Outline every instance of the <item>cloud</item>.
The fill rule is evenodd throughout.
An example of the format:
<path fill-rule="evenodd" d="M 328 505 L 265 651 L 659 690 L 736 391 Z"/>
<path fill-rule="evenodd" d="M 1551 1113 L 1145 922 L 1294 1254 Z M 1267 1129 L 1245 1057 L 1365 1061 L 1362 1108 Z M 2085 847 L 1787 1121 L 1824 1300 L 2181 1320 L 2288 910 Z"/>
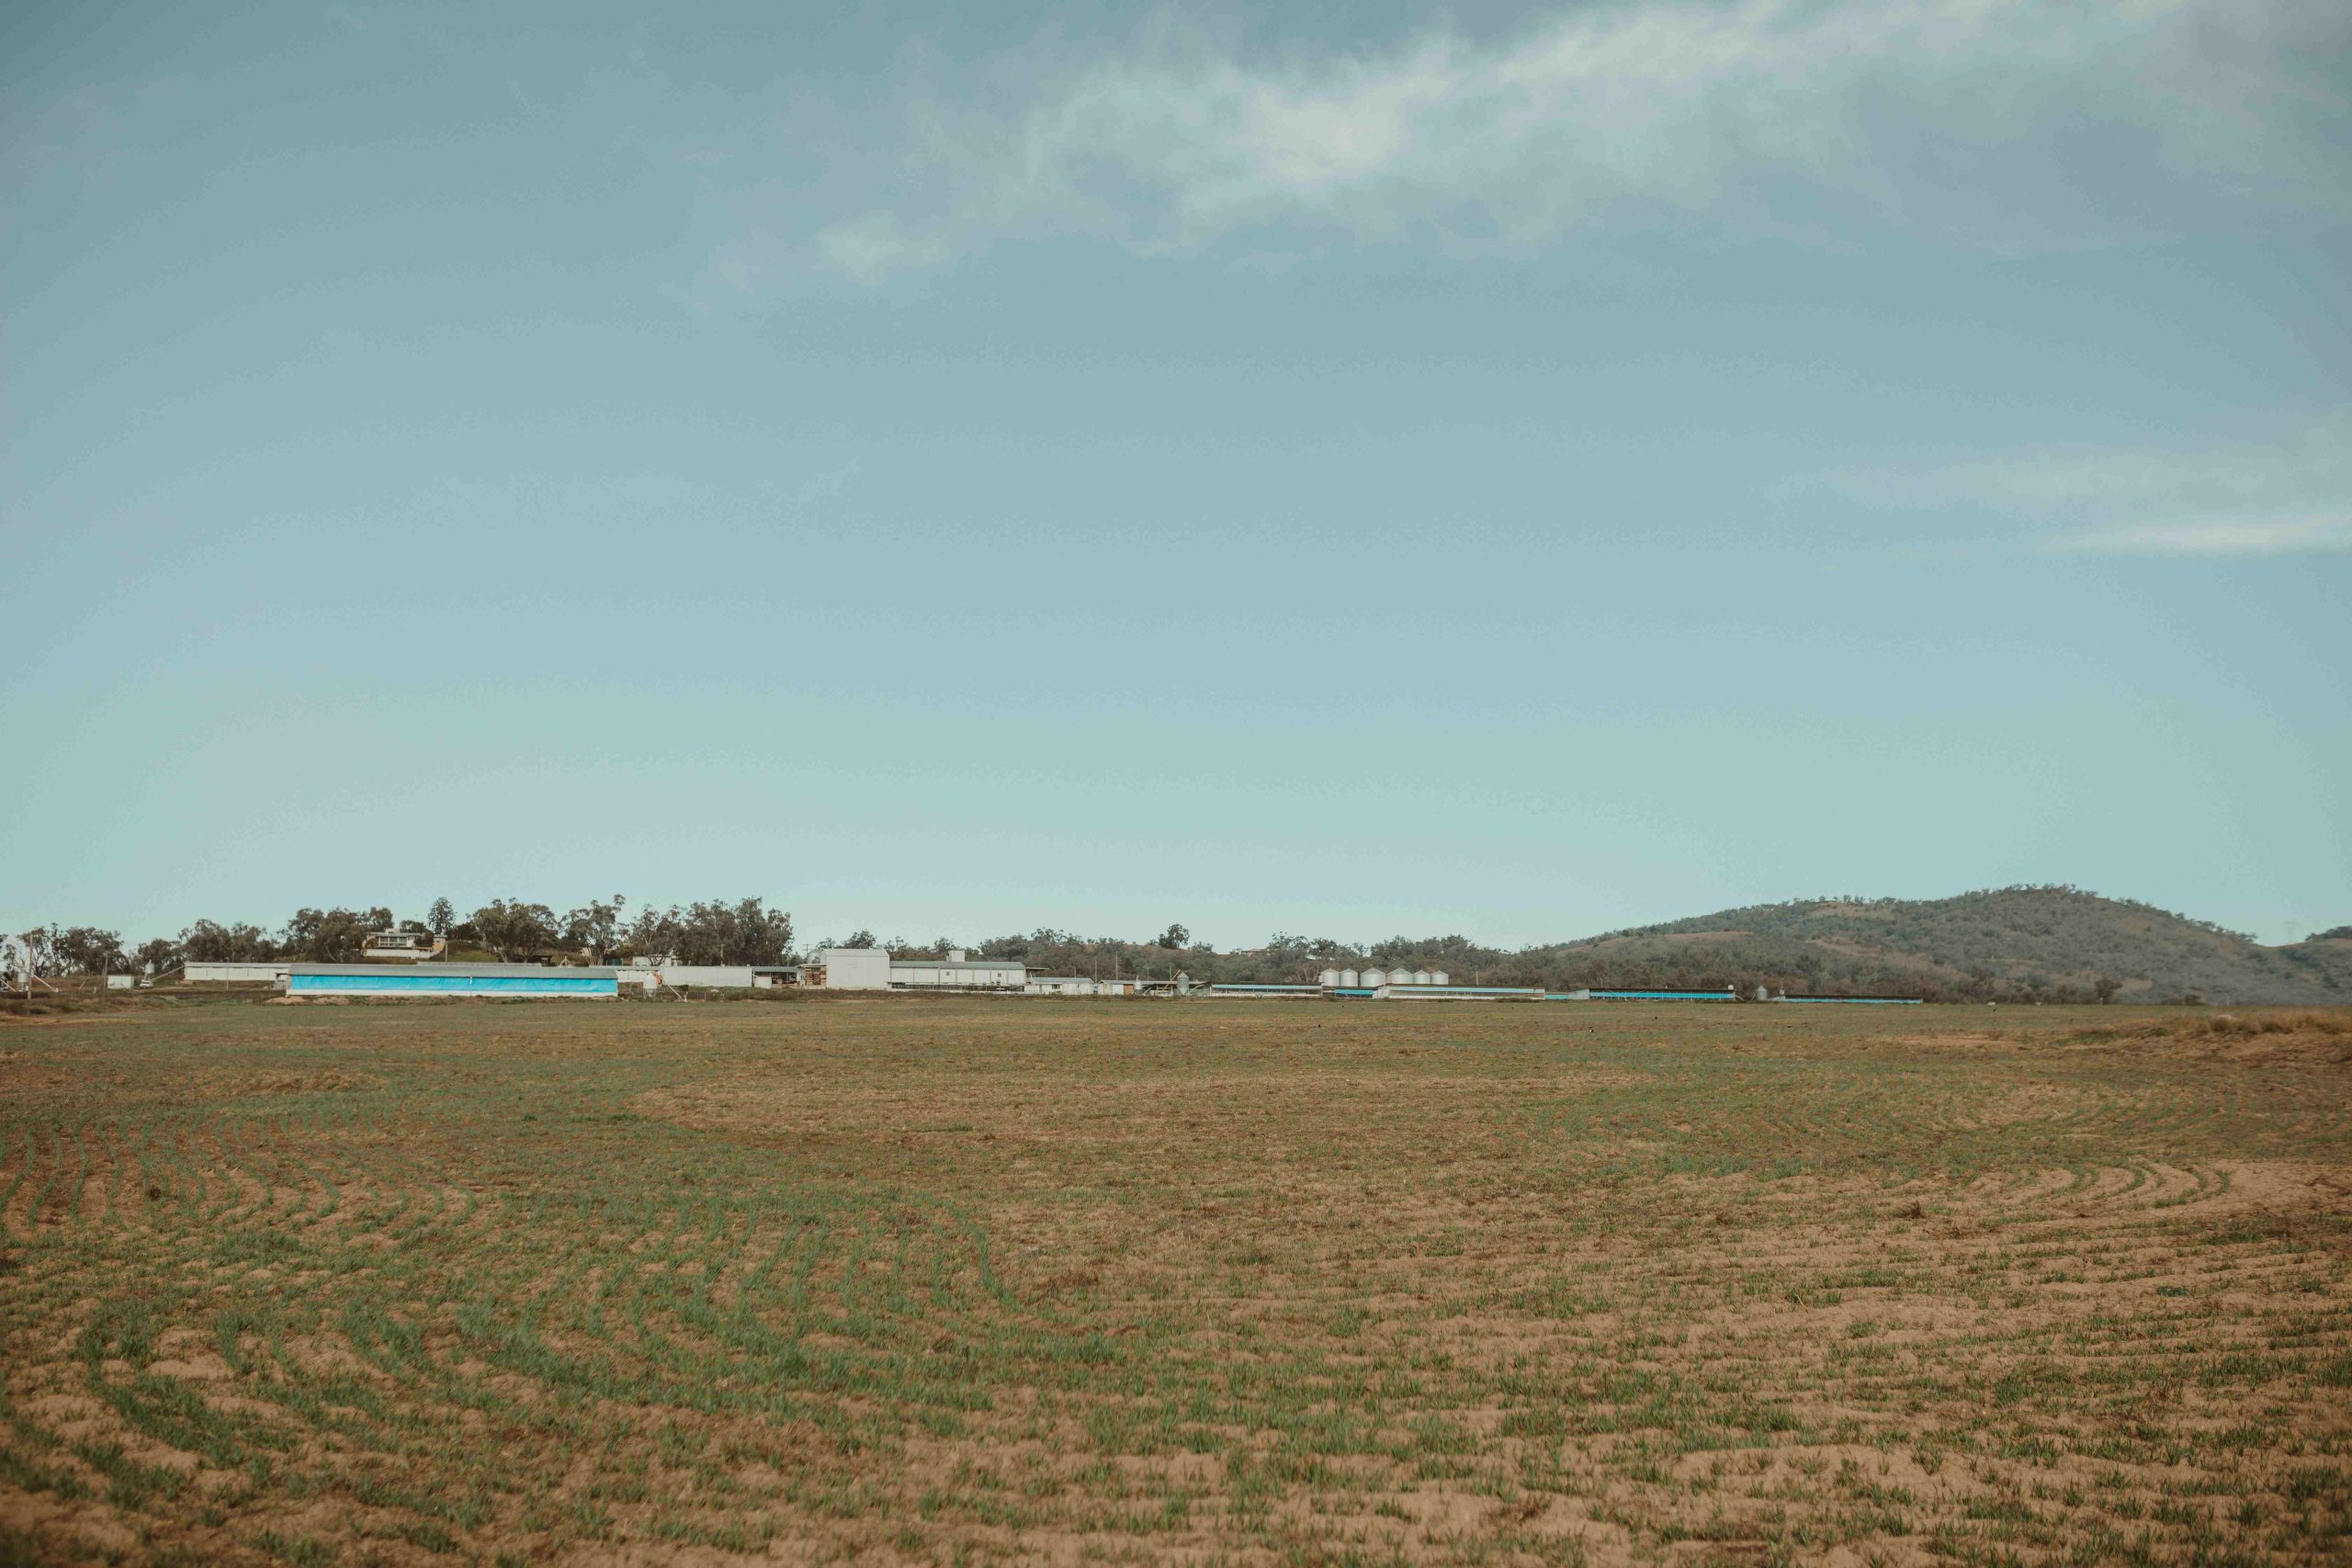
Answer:
<path fill-rule="evenodd" d="M 1988 511 L 2029 520 L 2044 530 L 2042 548 L 2052 551 L 2201 557 L 2249 557 L 2352 549 L 2352 513 L 2344 510 L 2344 497 L 2352 494 L 2352 409 L 2342 410 L 2266 440 L 2218 441 L 2200 446 L 2062 447 L 1928 468 L 1843 470 L 1815 481 L 1865 504 L 1889 510 Z"/>
<path fill-rule="evenodd" d="M 2120 526 L 2057 536 L 2047 547 L 2057 551 L 2192 557 L 2264 557 L 2309 552 L 2352 552 L 2352 513 L 2296 518 L 2207 520 Z"/>
<path fill-rule="evenodd" d="M 946 258 L 950 247 L 943 235 L 911 233 L 895 213 L 877 210 L 821 229 L 814 238 L 815 250 L 828 266 L 859 283 L 876 283 L 896 272 L 933 265 Z"/>
<path fill-rule="evenodd" d="M 1057 71 L 999 73 L 1032 83 L 1025 97 L 983 105 L 923 97 L 905 145 L 877 153 L 871 209 L 816 221 L 795 251 L 807 264 L 867 284 L 1018 239 L 1083 234 L 1151 255 L 1251 245 L 1427 243 L 1455 254 L 1526 254 L 1591 231 L 1693 224 L 1838 243 L 1877 232 L 1998 249 L 2052 248 L 2204 230 L 2267 215 L 2352 216 L 2352 168 L 2339 137 L 2352 28 L 2334 6 L 2269 0 L 1623 0 L 1566 10 L 1510 37 L 1479 39 L 1441 27 L 1375 46 L 1258 58 L 1162 28 L 1145 40 Z"/>
<path fill-rule="evenodd" d="M 2099 519 L 2121 513 L 2207 515 L 2311 511 L 2352 491 L 2352 409 L 2340 409 L 2264 439 L 2162 446 L 2075 446 L 2024 451 L 1983 460 L 1912 468 L 1845 469 L 1823 477 L 1828 487 L 1871 504 L 1933 508 L 1972 505 L 2042 517 Z"/>

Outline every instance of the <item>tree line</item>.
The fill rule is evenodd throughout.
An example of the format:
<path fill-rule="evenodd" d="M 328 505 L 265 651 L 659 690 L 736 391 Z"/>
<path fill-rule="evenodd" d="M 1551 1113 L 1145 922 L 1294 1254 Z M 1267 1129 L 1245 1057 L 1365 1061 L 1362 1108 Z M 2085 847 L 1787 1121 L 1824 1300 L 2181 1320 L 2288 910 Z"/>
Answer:
<path fill-rule="evenodd" d="M 1220 951 L 1173 922 L 1155 936 L 1133 939 L 1044 928 L 975 942 L 883 940 L 867 929 L 813 945 L 883 948 L 899 957 L 936 959 L 959 947 L 981 958 L 1018 960 L 1034 973 L 1170 977 L 1181 973 L 1201 982 L 1275 983 L 1311 981 L 1324 967 L 1444 969 L 1457 985 L 1684 989 L 1917 995 L 1930 1000 L 2106 1001 L 2117 995 L 2119 982 L 1973 964 L 1959 975 L 1783 938 L 1724 931 L 1703 942 L 1644 943 L 1635 953 L 1610 953 L 1600 939 L 1503 950 L 1455 934 L 1360 943 L 1277 931 L 1261 947 Z M 446 941 L 451 956 L 601 963 L 642 958 L 679 964 L 782 964 L 797 960 L 791 915 L 758 897 L 636 908 L 617 895 L 564 910 L 524 898 L 495 898 L 461 917 L 447 897 L 435 899 L 421 919 L 398 918 L 388 907 L 300 908 L 278 929 L 200 919 L 175 936 L 128 947 L 116 931 L 51 926 L 22 935 L 38 974 L 169 974 L 188 962 L 287 960 L 344 963 L 358 958 L 369 935 L 400 930 Z"/>
<path fill-rule="evenodd" d="M 503 961 L 553 960 L 600 963 L 639 956 L 678 964 L 775 964 L 791 962 L 793 929 L 790 914 L 759 897 L 643 907 L 630 913 L 626 897 L 617 895 L 565 910 L 524 898 L 494 898 L 462 918 L 447 897 L 435 899 L 421 919 L 401 919 L 388 907 L 300 908 L 275 930 L 246 922 L 198 919 L 172 937 L 154 937 L 131 947 L 119 931 L 51 924 L 20 933 L 6 955 L 10 981 L 20 981 L 22 964 L 40 976 L 169 975 L 191 962 L 356 962 L 371 936 L 400 931 L 446 942 L 451 954 L 486 955 Z"/>

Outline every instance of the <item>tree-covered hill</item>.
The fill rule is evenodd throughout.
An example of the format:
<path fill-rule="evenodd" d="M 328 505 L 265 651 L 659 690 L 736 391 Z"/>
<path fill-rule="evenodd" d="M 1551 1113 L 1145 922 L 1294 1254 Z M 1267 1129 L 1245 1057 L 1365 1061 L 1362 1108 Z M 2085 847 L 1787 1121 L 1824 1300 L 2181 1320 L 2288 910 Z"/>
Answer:
<path fill-rule="evenodd" d="M 2070 886 L 2030 886 L 1973 892 L 1944 899 L 1831 898 L 1749 907 L 1600 937 L 1551 951 L 1618 963 L 1750 965 L 1803 980 L 1804 989 L 1922 988 L 1939 996 L 2090 992 L 2110 980 L 2118 1000 L 2153 1000 L 2193 994 L 2221 1003 L 2283 1002 L 2352 1003 L 2352 942 L 2334 932 L 2273 948 L 2243 934 L 2137 902 L 2107 898 Z"/>
<path fill-rule="evenodd" d="M 1749 988 L 1759 984 L 1799 993 L 1893 993 L 1944 999 L 2088 999 L 2106 993 L 2123 1002 L 2199 998 L 2216 1003 L 2352 1004 L 2352 928 L 2341 928 L 2292 945 L 2267 947 L 2244 935 L 2145 905 L 2058 886 L 1978 891 L 1943 899 L 1825 898 L 1749 907 L 1571 942 L 1503 951 L 1458 936 L 1396 939 L 1366 945 L 1279 935 L 1262 948 L 1233 952 L 1041 931 L 986 942 L 988 955 L 1023 958 L 1035 967 L 1084 973 L 1169 975 L 1182 970 L 1201 980 L 1297 982 L 1328 964 L 1445 968 L 1458 983 Z"/>

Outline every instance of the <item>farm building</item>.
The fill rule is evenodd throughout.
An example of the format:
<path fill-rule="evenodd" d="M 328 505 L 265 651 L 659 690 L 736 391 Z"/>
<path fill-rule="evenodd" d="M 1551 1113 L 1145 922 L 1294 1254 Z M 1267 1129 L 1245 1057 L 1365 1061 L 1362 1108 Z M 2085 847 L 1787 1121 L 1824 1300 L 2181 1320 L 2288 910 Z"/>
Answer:
<path fill-rule="evenodd" d="M 291 965 L 287 990 L 293 996 L 584 998 L 594 999 L 616 998 L 619 989 L 614 968 L 563 968 L 518 964 L 438 964 L 409 967 L 368 964 L 297 964 Z"/>
<path fill-rule="evenodd" d="M 1139 982 L 1133 978 L 1104 979 L 1089 976 L 1067 976 L 1030 975 L 1026 976 L 1023 990 L 1032 995 L 1097 996 L 1132 996 L 1137 994 Z"/>
<path fill-rule="evenodd" d="M 884 990 L 889 987 L 891 963 L 887 952 L 877 948 L 854 948 L 824 947 L 811 954 L 808 977 L 811 984 L 831 989 Z"/>
<path fill-rule="evenodd" d="M 432 960 L 447 951 L 447 943 L 425 931 L 390 931 L 369 933 L 363 941 L 361 957 L 368 962 L 417 963 Z"/>
<path fill-rule="evenodd" d="M 697 987 L 722 988 L 752 988 L 755 983 L 755 971 L 751 965 L 695 965 L 662 964 L 638 964 L 615 971 L 621 984 L 640 987 L 665 986 L 673 987 Z"/>
<path fill-rule="evenodd" d="M 948 957 L 939 960 L 898 959 L 880 948 L 820 948 L 811 960 L 813 982 L 830 989 L 982 989 L 1020 991 L 1026 986 L 1026 966 L 1015 960 L 971 959 L 961 950 L 951 950 Z"/>
<path fill-rule="evenodd" d="M 971 959 L 959 948 L 942 960 L 913 960 L 892 957 L 889 963 L 889 985 L 894 988 L 917 989 L 950 988 L 1023 990 L 1026 980 L 1026 966 L 1015 959 Z"/>
<path fill-rule="evenodd" d="M 661 987 L 741 989 L 798 985 L 802 970 L 797 965 L 729 965 L 652 964 L 640 962 L 615 970 L 620 985 L 646 988 Z"/>
<path fill-rule="evenodd" d="M 293 961 L 286 960 L 249 962 L 242 961 L 191 961 L 184 964 L 183 978 L 188 984 L 273 984 L 287 977 Z"/>

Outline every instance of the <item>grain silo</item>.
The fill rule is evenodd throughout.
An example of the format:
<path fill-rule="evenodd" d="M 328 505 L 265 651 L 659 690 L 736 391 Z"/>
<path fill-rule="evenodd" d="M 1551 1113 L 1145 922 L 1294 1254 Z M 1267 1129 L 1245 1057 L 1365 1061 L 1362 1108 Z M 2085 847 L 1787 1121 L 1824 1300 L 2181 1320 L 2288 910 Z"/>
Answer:
<path fill-rule="evenodd" d="M 1375 968 L 1364 970 L 1362 984 L 1366 987 L 1376 989 L 1388 984 L 1388 976 L 1385 971 Z"/>
<path fill-rule="evenodd" d="M 1358 987 L 1360 981 L 1359 972 L 1351 968 L 1340 970 L 1339 983 L 1340 987 L 1351 989 Z"/>
<path fill-rule="evenodd" d="M 1416 970 L 1411 976 L 1411 983 L 1419 986 L 1428 986 L 1435 983 L 1432 974 L 1430 970 Z"/>
<path fill-rule="evenodd" d="M 1325 988 L 1335 988 L 1341 984 L 1341 972 L 1336 968 L 1325 968 L 1318 976 L 1318 984 Z"/>
<path fill-rule="evenodd" d="M 1451 985 L 1450 974 L 1442 970 L 1436 970 L 1431 973 L 1430 983 L 1441 987 Z"/>

